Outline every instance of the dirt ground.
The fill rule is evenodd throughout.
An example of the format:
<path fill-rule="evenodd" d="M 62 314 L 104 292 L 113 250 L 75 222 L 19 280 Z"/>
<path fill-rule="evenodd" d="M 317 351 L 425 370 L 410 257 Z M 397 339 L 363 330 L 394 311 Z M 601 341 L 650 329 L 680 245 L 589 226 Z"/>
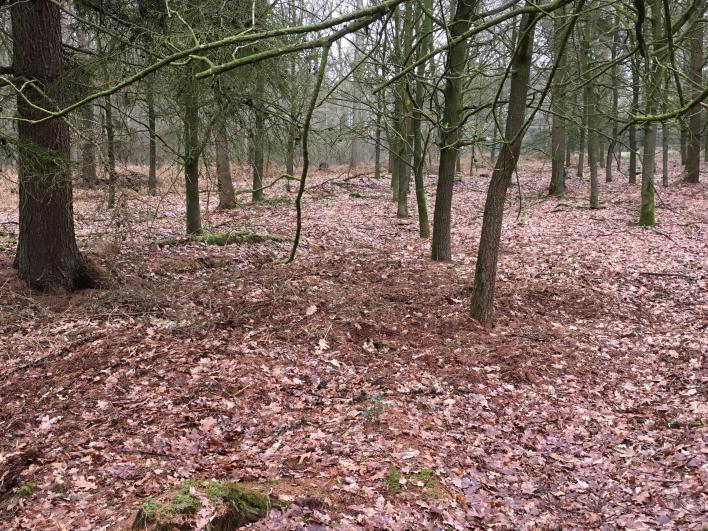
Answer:
<path fill-rule="evenodd" d="M 545 196 L 550 164 L 528 159 L 520 167 L 522 202 L 515 187 L 510 191 L 498 274 L 495 327 L 485 330 L 467 316 L 488 171 L 457 183 L 454 196 L 453 262 L 430 262 L 428 241 L 419 240 L 414 204 L 410 220 L 397 220 L 387 181 L 332 172 L 315 172 L 304 198 L 304 237 L 295 264 L 282 265 L 291 245 L 286 241 L 215 246 L 185 240 L 183 197 L 174 191 L 155 198 L 125 190 L 114 213 L 104 210 L 99 192 L 77 191 L 76 216 L 80 244 L 105 270 L 107 287 L 71 295 L 33 295 L 15 279 L 12 267 L 17 195 L 6 195 L 0 207 L 0 483 L 0 529 L 120 529 L 128 527 L 142 501 L 165 488 L 191 477 L 256 481 L 291 504 L 252 526 L 259 529 L 589 529 L 705 529 L 708 524 L 708 371 L 708 184 L 686 185 L 675 174 L 670 188 L 658 188 L 656 228 L 638 228 L 639 187 L 617 174 L 615 183 L 601 185 L 601 210 L 588 210 L 588 182 L 571 179 L 566 199 Z M 268 202 L 216 213 L 213 195 L 204 226 L 223 232 L 249 231 L 292 237 L 294 222 L 292 199 L 279 184 L 267 191 Z M 432 219 L 434 179 L 427 181 Z M 28 496 L 15 495 L 25 485 Z"/>

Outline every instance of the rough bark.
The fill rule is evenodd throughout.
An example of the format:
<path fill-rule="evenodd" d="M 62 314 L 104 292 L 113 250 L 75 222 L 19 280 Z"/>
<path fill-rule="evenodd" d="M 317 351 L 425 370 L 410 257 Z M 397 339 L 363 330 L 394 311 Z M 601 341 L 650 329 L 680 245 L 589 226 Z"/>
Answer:
<path fill-rule="evenodd" d="M 19 214 L 19 233 L 15 264 L 19 276 L 32 288 L 45 291 L 60 289 L 72 290 L 91 286 L 95 280 L 92 269 L 82 257 L 75 242 L 70 164 L 70 137 L 67 123 L 62 119 L 53 119 L 36 124 L 19 121 L 17 126 L 18 138 Z M 49 98 L 29 86 L 25 92 L 27 99 L 38 106 L 48 107 L 63 100 L 60 86 L 64 68 L 60 12 L 58 6 L 48 0 L 35 0 L 31 2 L 14 2 L 11 7 L 14 73 L 19 77 L 37 80 Z M 43 118 L 45 113 L 32 108 L 23 98 L 17 97 L 17 111 L 20 118 L 28 120 Z"/>
<path fill-rule="evenodd" d="M 524 14 L 521 19 L 517 49 L 512 61 L 508 111 L 505 132 L 505 141 L 502 145 L 501 152 L 493 172 L 486 199 L 470 309 L 471 315 L 485 326 L 490 325 L 493 318 L 493 304 L 495 289 L 497 265 L 506 193 L 519 157 L 522 143 L 526 104 L 529 83 L 535 18 L 533 14 Z"/>

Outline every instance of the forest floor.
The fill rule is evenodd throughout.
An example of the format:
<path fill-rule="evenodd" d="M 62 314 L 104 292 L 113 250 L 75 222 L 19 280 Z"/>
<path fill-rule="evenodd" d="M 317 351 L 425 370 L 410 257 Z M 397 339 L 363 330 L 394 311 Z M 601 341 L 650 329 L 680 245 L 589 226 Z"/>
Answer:
<path fill-rule="evenodd" d="M 108 286 L 71 295 L 33 295 L 14 278 L 12 235 L 4 235 L 0 250 L 0 529 L 120 529 L 129 527 L 140 504 L 163 489 L 191 477 L 256 481 L 291 503 L 253 526 L 260 529 L 457 529 L 494 527 L 501 529 L 705 529 L 708 524 L 708 370 L 708 184 L 685 185 L 675 176 L 670 188 L 658 188 L 657 227 L 645 230 L 636 225 L 640 189 L 619 175 L 614 183 L 601 185 L 601 210 L 587 209 L 588 182 L 572 180 L 564 200 L 546 197 L 549 165 L 528 159 L 520 168 L 523 197 L 520 213 L 517 188 L 510 190 L 499 268 L 495 326 L 485 330 L 467 315 L 487 176 L 467 177 L 455 187 L 452 263 L 429 261 L 429 242 L 418 239 L 417 219 L 397 220 L 386 180 L 319 172 L 313 175 L 304 198 L 304 237 L 295 264 L 281 265 L 291 243 L 272 241 L 215 246 L 184 239 L 182 196 L 174 192 L 155 199 L 127 191 L 114 213 L 104 210 L 99 192 L 78 191 L 75 210 L 80 244 L 105 268 Z M 265 203 L 222 212 L 211 210 L 204 224 L 222 232 L 244 230 L 292 237 L 295 210 L 279 183 Z M 0 205 L 0 222 L 16 221 L 15 194 Z M 435 181 L 428 181 L 430 215 Z"/>

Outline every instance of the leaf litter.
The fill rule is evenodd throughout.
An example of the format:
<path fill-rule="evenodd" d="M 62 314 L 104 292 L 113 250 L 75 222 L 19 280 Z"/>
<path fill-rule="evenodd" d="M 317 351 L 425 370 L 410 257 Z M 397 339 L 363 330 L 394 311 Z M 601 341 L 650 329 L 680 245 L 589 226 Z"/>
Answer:
<path fill-rule="evenodd" d="M 585 208 L 588 182 L 571 181 L 566 199 L 546 198 L 549 165 L 528 158 L 521 169 L 523 217 L 516 218 L 517 192 L 511 190 L 500 255 L 495 327 L 484 330 L 466 314 L 487 178 L 466 178 L 455 188 L 452 263 L 431 263 L 428 242 L 418 240 L 415 218 L 403 224 L 396 220 L 386 180 L 350 179 L 345 190 L 327 175 L 316 176 L 306 196 L 304 238 L 296 263 L 282 266 L 289 242 L 213 246 L 181 240 L 172 246 L 160 242 L 182 239 L 182 200 L 174 194 L 161 201 L 131 195 L 123 214 L 96 210 L 96 193 L 79 192 L 76 207 L 81 244 L 111 237 L 119 251 L 92 257 L 103 262 L 112 280 L 105 289 L 66 295 L 32 295 L 12 277 L 12 244 L 0 244 L 1 275 L 0 490 L 3 529 L 116 529 L 128 527 L 142 501 L 191 477 L 259 482 L 290 504 L 251 526 L 260 529 L 443 529 L 498 528 L 701 529 L 708 526 L 707 357 L 708 349 L 708 187 L 677 182 L 660 191 L 656 230 L 635 226 L 639 189 L 620 182 L 602 185 L 603 208 L 593 212 Z M 287 200 L 262 206 L 240 205 L 235 211 L 210 213 L 207 223 L 220 229 L 290 235 L 295 218 Z M 13 498 L 12 492 L 23 484 L 37 485 L 27 498 Z M 391 469 L 401 476 L 397 492 L 386 486 Z M 0 211 L 2 219 L 17 219 L 9 205 Z M 364 193 L 354 201 L 349 194 L 355 187 Z"/>

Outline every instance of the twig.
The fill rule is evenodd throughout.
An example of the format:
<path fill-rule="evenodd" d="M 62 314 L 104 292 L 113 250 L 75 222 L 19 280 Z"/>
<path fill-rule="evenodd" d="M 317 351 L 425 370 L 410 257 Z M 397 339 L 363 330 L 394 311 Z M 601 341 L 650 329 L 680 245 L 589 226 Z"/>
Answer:
<path fill-rule="evenodd" d="M 674 273 L 652 272 L 646 272 L 642 271 L 638 274 L 648 276 L 655 276 L 672 277 L 681 278 L 685 279 L 689 281 L 694 281 L 695 278 L 685 274 L 679 273 Z"/>

